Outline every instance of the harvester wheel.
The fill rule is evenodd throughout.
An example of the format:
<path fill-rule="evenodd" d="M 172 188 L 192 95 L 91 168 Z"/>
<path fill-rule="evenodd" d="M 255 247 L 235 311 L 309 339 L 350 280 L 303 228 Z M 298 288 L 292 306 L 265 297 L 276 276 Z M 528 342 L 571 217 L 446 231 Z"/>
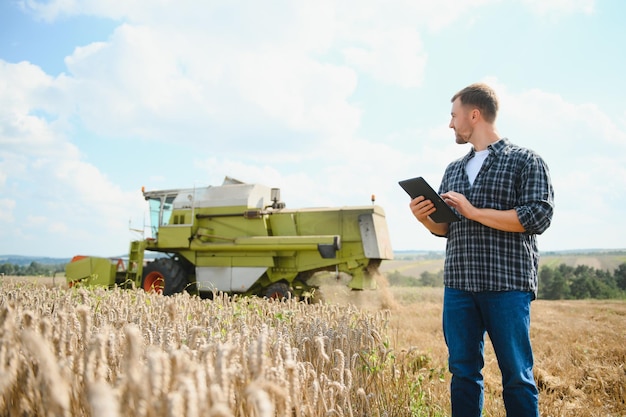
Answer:
<path fill-rule="evenodd" d="M 292 295 L 289 285 L 283 282 L 277 282 L 268 286 L 264 291 L 264 297 L 276 300 L 291 299 Z"/>
<path fill-rule="evenodd" d="M 166 258 L 158 258 L 152 262 L 148 263 L 144 269 L 143 273 L 142 288 L 148 292 L 154 292 L 166 295 L 170 295 L 182 292 L 188 284 L 188 280 L 184 269 L 179 263 L 172 259 Z"/>

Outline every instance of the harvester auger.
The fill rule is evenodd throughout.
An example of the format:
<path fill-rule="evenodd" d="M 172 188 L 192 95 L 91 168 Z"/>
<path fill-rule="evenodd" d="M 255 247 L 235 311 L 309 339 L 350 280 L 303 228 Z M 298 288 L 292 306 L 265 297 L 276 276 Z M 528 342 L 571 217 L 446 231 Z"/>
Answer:
<path fill-rule="evenodd" d="M 195 294 L 206 295 L 221 292 L 277 298 L 310 296 L 317 286 L 311 278 L 325 272 L 330 277 L 342 273 L 351 276 L 347 287 L 357 290 L 376 289 L 375 275 L 382 260 L 393 258 L 384 211 L 380 206 L 374 205 L 348 207 L 289 209 L 280 200 L 280 190 L 257 184 L 248 184 L 227 177 L 222 185 L 201 188 L 142 191 L 150 207 L 151 237 L 131 242 L 128 259 L 77 256 L 65 267 L 68 285 L 139 287 L 169 295 L 185 291 Z M 149 261 L 146 252 L 155 252 L 164 255 Z"/>

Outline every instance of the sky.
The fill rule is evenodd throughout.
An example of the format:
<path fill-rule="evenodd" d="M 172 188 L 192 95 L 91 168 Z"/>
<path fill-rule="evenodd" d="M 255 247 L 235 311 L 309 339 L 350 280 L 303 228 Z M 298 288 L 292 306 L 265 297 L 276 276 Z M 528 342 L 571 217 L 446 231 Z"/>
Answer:
<path fill-rule="evenodd" d="M 437 189 L 447 164 L 469 152 L 471 145 L 457 145 L 449 125 L 452 94 L 474 82 L 488 82 L 499 95 L 500 109 L 496 125 L 501 136 L 539 153 L 549 166 L 556 196 L 552 226 L 538 238 L 540 251 L 626 248 L 626 25 L 626 3 L 620 0 L 325 0 L 211 1 L 181 0 L 1 0 L 0 5 L 0 254 L 60 257 L 82 255 L 121 256 L 150 218 L 140 187 L 150 190 L 220 185 L 226 176 L 279 189 L 288 208 L 371 205 L 371 194 L 385 211 L 393 250 L 445 250 L 445 239 L 433 236 L 409 213 L 409 199 L 397 181 L 421 175 Z"/>

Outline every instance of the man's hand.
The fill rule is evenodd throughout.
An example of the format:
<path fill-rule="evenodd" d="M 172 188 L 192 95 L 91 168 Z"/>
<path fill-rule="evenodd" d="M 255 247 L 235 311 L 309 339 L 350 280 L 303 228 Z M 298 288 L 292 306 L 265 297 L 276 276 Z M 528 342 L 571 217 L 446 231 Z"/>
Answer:
<path fill-rule="evenodd" d="M 432 233 L 439 236 L 446 236 L 448 231 L 448 223 L 435 223 L 429 216 L 436 211 L 435 205 L 433 204 L 431 200 L 426 200 L 424 196 L 419 196 L 409 202 L 411 211 L 417 220 L 419 221 Z"/>
<path fill-rule="evenodd" d="M 474 220 L 475 218 L 475 214 L 477 209 L 470 203 L 464 195 L 454 191 L 450 191 L 441 195 L 442 199 L 451 207 L 455 209 L 462 215 L 466 218 Z"/>
<path fill-rule="evenodd" d="M 424 196 L 418 196 L 410 202 L 410 208 L 412 212 L 416 219 L 422 223 L 423 223 L 429 219 L 427 218 L 437 210 L 431 200 L 426 200 Z"/>

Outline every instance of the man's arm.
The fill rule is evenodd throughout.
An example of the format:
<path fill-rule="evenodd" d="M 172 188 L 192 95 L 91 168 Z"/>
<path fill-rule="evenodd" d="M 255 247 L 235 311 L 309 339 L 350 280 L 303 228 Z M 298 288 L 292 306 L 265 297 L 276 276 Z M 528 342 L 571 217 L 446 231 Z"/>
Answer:
<path fill-rule="evenodd" d="M 485 208 L 479 209 L 476 208 L 473 217 L 469 218 L 491 228 L 507 232 L 526 232 L 519 220 L 516 209 L 502 210 L 489 209 Z"/>
<path fill-rule="evenodd" d="M 442 195 L 442 197 L 446 203 L 457 210 L 461 214 L 468 219 L 473 220 L 491 228 L 507 232 L 526 232 L 520 221 L 516 209 L 500 210 L 485 208 L 477 208 L 470 203 L 465 196 L 459 193 L 451 191 Z"/>

